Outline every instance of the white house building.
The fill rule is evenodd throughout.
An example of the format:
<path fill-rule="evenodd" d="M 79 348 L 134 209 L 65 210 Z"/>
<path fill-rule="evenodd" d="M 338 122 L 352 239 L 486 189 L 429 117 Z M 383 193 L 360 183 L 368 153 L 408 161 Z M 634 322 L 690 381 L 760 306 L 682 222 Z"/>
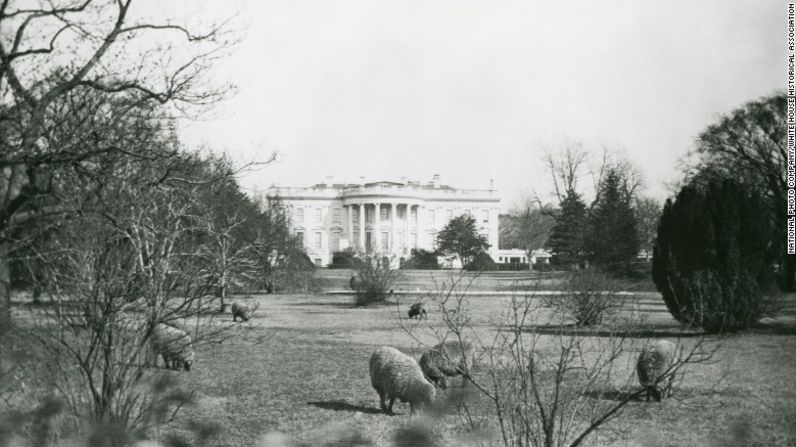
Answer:
<path fill-rule="evenodd" d="M 440 183 L 439 176 L 435 175 L 432 181 L 427 183 L 403 180 L 399 182 L 384 181 L 356 184 L 333 184 L 329 181 L 309 187 L 271 187 L 260 200 L 277 199 L 291 212 L 291 230 L 302 238 L 307 253 L 317 265 L 326 266 L 331 262 L 333 253 L 351 247 L 367 253 L 378 253 L 393 257 L 397 260 L 409 258 L 411 249 L 420 248 L 433 251 L 437 233 L 454 217 L 469 213 L 474 217 L 491 246 L 490 254 L 494 259 L 498 248 L 498 230 L 499 198 L 490 181 L 490 189 L 457 189 Z"/>

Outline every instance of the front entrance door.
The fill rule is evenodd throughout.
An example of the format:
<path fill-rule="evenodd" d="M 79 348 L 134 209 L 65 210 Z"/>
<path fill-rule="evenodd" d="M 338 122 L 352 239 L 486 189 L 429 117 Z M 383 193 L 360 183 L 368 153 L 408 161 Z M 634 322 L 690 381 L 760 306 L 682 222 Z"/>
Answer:
<path fill-rule="evenodd" d="M 371 231 L 367 231 L 365 237 L 365 241 L 366 253 L 370 253 L 374 250 L 371 249 L 373 248 L 372 233 Z"/>

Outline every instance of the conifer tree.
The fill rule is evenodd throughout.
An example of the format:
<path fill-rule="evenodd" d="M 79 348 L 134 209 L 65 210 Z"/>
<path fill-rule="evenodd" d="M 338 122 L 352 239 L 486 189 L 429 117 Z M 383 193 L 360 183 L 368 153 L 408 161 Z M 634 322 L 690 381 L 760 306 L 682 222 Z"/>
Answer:
<path fill-rule="evenodd" d="M 653 279 L 669 310 L 678 321 L 700 327 L 711 333 L 739 331 L 759 320 L 764 308 L 763 297 L 771 281 L 771 261 L 775 254 L 767 242 L 769 232 L 766 206 L 759 195 L 731 180 L 711 178 L 703 182 L 695 181 L 684 187 L 673 202 L 668 200 L 661 216 L 657 240 L 653 255 Z"/>
<path fill-rule="evenodd" d="M 555 264 L 561 266 L 570 266 L 580 264 L 585 258 L 586 251 L 585 242 L 585 231 L 587 223 L 587 210 L 584 202 L 578 193 L 570 189 L 561 203 L 561 211 L 553 228 L 548 244 L 553 254 L 551 261 Z"/>
<path fill-rule="evenodd" d="M 631 204 L 632 197 L 626 192 L 621 190 L 621 175 L 616 169 L 611 169 L 607 173 L 598 199 L 590 212 L 587 242 L 586 246 L 589 260 L 596 265 L 613 272 L 626 271 L 639 252 L 639 245 L 636 216 Z"/>

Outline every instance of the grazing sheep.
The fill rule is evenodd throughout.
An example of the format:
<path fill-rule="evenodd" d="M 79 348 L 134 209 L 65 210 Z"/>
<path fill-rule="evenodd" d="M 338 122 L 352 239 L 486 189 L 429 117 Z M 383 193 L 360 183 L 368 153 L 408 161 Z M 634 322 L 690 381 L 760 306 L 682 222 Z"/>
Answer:
<path fill-rule="evenodd" d="M 388 414 L 393 414 L 392 409 L 396 398 L 409 403 L 411 414 L 415 414 L 418 410 L 432 403 L 435 396 L 435 387 L 426 380 L 418 363 L 411 357 L 391 347 L 381 347 L 372 354 L 369 362 L 372 387 L 379 393 L 381 409 Z M 386 404 L 389 398 L 389 405 Z"/>
<path fill-rule="evenodd" d="M 352 275 L 350 280 L 349 283 L 350 288 L 355 291 L 358 287 L 360 284 L 360 283 L 357 278 L 356 275 Z"/>
<path fill-rule="evenodd" d="M 673 375 L 670 370 L 674 364 L 676 353 L 676 347 L 672 342 L 665 340 L 659 340 L 644 347 L 639 356 L 637 363 L 637 372 L 640 384 L 646 389 L 646 401 L 650 402 L 650 397 L 660 402 L 662 397 L 671 396 L 672 390 Z"/>
<path fill-rule="evenodd" d="M 181 367 L 188 371 L 190 371 L 195 355 L 193 350 L 191 337 L 181 329 L 161 323 L 154 328 L 152 335 L 152 346 L 156 354 L 163 357 L 166 368 L 177 370 Z"/>
<path fill-rule="evenodd" d="M 450 341 L 439 344 L 422 354 L 419 363 L 425 376 L 432 382 L 442 389 L 447 389 L 447 377 L 452 376 L 468 374 L 473 367 L 474 355 L 474 350 L 472 344 L 468 342 Z M 462 378 L 462 386 L 466 385 L 466 379 Z"/>
<path fill-rule="evenodd" d="M 424 305 L 421 301 L 416 303 L 412 304 L 408 312 L 408 317 L 411 319 L 417 316 L 421 321 L 424 317 L 427 318 L 427 314 Z"/>
<path fill-rule="evenodd" d="M 234 302 L 231 306 L 231 310 L 233 317 L 233 322 L 236 322 L 238 317 L 243 321 L 247 321 L 254 315 L 254 311 L 251 307 L 247 305 L 242 303 Z"/>

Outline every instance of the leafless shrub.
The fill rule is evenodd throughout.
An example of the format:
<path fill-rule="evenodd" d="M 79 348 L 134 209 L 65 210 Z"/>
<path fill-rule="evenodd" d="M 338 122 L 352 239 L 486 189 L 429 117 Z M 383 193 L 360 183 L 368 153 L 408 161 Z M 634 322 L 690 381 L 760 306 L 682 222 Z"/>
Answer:
<path fill-rule="evenodd" d="M 570 273 L 563 283 L 563 289 L 564 295 L 549 297 L 546 301 L 547 305 L 562 313 L 564 317 L 571 320 L 578 326 L 591 326 L 600 324 L 620 307 L 617 283 L 609 275 L 594 268 L 575 271 Z"/>
<path fill-rule="evenodd" d="M 356 305 L 361 306 L 382 303 L 391 295 L 393 286 L 400 276 L 399 270 L 391 268 L 391 264 L 390 259 L 381 257 L 377 255 L 367 255 L 354 259 L 354 269 L 356 276 L 352 282 L 352 286 L 354 290 L 354 300 Z"/>

